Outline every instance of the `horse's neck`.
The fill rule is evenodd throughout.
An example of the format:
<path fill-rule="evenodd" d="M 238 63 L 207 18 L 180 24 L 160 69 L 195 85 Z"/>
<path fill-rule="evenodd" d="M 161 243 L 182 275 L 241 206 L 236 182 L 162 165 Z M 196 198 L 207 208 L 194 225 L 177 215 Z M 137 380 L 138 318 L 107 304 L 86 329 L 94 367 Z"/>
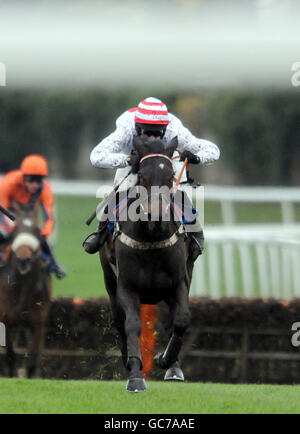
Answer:
<path fill-rule="evenodd" d="M 125 210 L 121 211 L 119 216 L 120 218 L 120 229 L 128 235 L 134 238 L 139 241 L 144 241 L 148 242 L 155 241 L 161 241 L 166 239 L 171 236 L 176 232 L 178 228 L 178 224 L 174 220 L 174 216 L 172 211 L 170 207 L 170 210 L 169 221 L 157 222 L 145 221 L 139 220 L 134 222 L 129 220 L 129 216 L 124 222 L 122 219 L 124 215 Z M 128 201 L 127 206 L 136 201 L 139 197 L 133 197 Z M 134 186 L 134 191 L 138 193 L 139 191 L 139 185 Z"/>

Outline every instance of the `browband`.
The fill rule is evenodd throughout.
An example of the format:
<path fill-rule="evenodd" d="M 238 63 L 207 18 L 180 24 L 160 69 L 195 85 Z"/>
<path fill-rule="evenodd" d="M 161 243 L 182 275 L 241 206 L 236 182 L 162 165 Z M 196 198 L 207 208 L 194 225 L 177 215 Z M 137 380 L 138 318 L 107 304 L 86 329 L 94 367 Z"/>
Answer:
<path fill-rule="evenodd" d="M 162 157 L 168 160 L 173 164 L 173 162 L 171 158 L 163 154 L 159 154 L 159 153 L 157 154 L 150 154 L 145 156 L 140 160 L 140 164 L 145 160 L 148 158 L 155 157 Z"/>

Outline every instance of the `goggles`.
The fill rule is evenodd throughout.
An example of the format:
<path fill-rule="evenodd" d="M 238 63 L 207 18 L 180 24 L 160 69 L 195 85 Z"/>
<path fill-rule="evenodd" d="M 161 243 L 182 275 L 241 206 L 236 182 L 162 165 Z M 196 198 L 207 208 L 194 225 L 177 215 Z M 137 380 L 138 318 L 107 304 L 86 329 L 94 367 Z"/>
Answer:
<path fill-rule="evenodd" d="M 24 175 L 24 181 L 30 183 L 35 183 L 42 184 L 44 177 L 40 175 Z"/>
<path fill-rule="evenodd" d="M 158 138 L 158 137 L 162 137 L 164 134 L 165 133 L 161 130 L 154 131 L 152 130 L 142 130 L 142 134 L 147 136 L 150 137 L 152 136 Z"/>

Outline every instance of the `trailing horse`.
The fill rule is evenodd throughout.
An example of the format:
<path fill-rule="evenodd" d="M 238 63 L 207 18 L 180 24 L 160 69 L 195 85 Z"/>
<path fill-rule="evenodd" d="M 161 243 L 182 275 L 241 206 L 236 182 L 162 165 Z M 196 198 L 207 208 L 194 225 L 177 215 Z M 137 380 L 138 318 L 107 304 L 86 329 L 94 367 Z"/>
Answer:
<path fill-rule="evenodd" d="M 6 325 L 6 342 L 7 350 L 6 359 L 8 367 L 8 373 L 11 378 L 15 375 L 15 366 L 16 358 L 13 346 L 13 337 L 17 329 L 24 328 L 28 331 L 28 340 L 27 377 L 30 378 L 36 375 L 39 358 L 43 343 L 45 324 L 50 304 L 51 282 L 49 274 L 46 270 L 41 255 L 40 230 L 38 224 L 37 213 L 38 203 L 33 207 L 28 207 L 15 203 L 14 207 L 17 212 L 16 222 L 10 245 L 6 248 L 6 266 L 0 268 L 0 321 Z"/>
<path fill-rule="evenodd" d="M 156 356 L 156 362 L 163 369 L 167 370 L 165 379 L 185 380 L 177 357 L 183 342 L 184 334 L 190 323 L 189 300 L 189 291 L 193 267 L 193 262 L 189 255 L 189 242 L 183 227 L 170 209 L 172 209 L 172 193 L 169 199 L 163 194 L 153 194 L 153 187 L 161 187 L 171 191 L 173 184 L 174 172 L 171 158 L 178 144 L 177 138 L 172 141 L 169 147 L 165 149 L 163 143 L 159 140 L 149 142 L 145 139 L 138 137 L 133 141 L 139 160 L 137 191 L 143 190 L 148 192 L 148 200 L 144 201 L 139 196 L 139 201 L 129 200 L 128 207 L 131 202 L 143 217 L 137 221 L 130 219 L 122 219 L 121 211 L 115 228 L 114 239 L 114 260 L 112 260 L 112 236 L 100 250 L 100 258 L 104 273 L 105 283 L 110 299 L 113 317 L 122 341 L 121 350 L 124 364 L 129 372 L 127 390 L 131 392 L 140 392 L 146 390 L 146 384 L 142 375 L 142 359 L 139 341 L 141 331 L 140 304 L 156 304 L 163 301 L 169 306 L 172 323 L 172 333 L 166 349 L 163 353 Z"/>

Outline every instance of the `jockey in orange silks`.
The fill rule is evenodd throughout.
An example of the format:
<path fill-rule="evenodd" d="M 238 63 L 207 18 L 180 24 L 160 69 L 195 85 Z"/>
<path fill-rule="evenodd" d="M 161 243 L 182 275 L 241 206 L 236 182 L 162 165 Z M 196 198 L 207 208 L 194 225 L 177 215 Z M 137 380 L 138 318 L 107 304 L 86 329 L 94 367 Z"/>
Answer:
<path fill-rule="evenodd" d="M 41 155 L 29 155 L 23 161 L 19 170 L 12 171 L 3 176 L 0 182 L 0 203 L 5 209 L 13 208 L 13 201 L 17 201 L 21 204 L 27 204 L 39 201 L 42 210 L 44 222 L 41 232 L 41 245 L 44 254 L 50 258 L 50 265 L 49 270 L 54 272 L 57 278 L 61 279 L 66 275 L 65 271 L 58 265 L 48 244 L 47 238 L 52 234 L 54 227 L 53 211 L 54 199 L 50 184 L 46 178 L 49 173 L 47 161 Z M 0 251 L 9 242 L 11 234 L 14 228 L 13 224 L 0 210 Z"/>

